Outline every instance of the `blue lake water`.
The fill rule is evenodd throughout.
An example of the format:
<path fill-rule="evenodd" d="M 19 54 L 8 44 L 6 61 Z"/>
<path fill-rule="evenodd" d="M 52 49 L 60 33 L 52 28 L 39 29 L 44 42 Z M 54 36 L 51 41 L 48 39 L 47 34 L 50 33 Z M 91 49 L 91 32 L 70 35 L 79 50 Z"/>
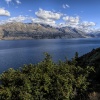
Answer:
<path fill-rule="evenodd" d="M 24 65 L 23 64 L 37 63 L 42 60 L 43 60 L 44 56 L 43 52 L 47 52 L 52 55 L 54 61 L 56 62 L 61 59 L 61 60 L 65 60 L 65 56 L 66 57 L 69 59 L 71 59 L 74 55 L 76 51 L 79 53 L 79 57 L 80 56 L 86 53 L 91 51 L 94 48 L 100 47 L 100 38 L 87 38 L 83 39 L 48 39 L 32 40 L 0 40 L 0 73 L 8 69 L 9 68 L 15 68 L 15 69 L 20 67 Z"/>

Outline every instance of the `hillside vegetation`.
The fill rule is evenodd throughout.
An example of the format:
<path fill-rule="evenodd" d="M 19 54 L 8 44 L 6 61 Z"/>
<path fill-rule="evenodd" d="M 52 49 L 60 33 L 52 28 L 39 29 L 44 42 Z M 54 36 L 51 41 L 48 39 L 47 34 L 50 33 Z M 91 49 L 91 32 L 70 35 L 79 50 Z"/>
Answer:
<path fill-rule="evenodd" d="M 78 65 L 83 66 L 87 66 L 88 65 L 89 66 L 100 67 L 100 48 L 96 48 L 98 49 L 94 49 L 90 52 L 82 56 L 77 59 L 78 63 Z"/>
<path fill-rule="evenodd" d="M 96 63 L 99 65 L 100 65 L 100 62 L 98 61 L 100 57 L 100 48 L 96 49 L 91 52 L 78 58 L 78 53 L 76 53 L 74 58 L 70 61 L 67 60 L 63 62 L 64 61 L 59 61 L 58 63 L 54 63 L 52 60 L 52 57 L 48 54 L 46 52 L 44 60 L 39 63 L 34 65 L 32 64 L 28 65 L 24 65 L 22 68 L 15 70 L 12 68 L 4 72 L 0 75 L 0 100 L 89 100 L 90 97 L 89 96 L 90 93 L 96 91 L 98 85 L 98 91 L 100 88 L 100 82 L 96 83 L 95 79 L 96 80 L 98 71 L 93 69 L 99 68 L 99 66 L 97 68 Z M 95 66 L 93 67 L 92 68 L 92 63 Z M 88 62 L 86 62 L 87 60 L 88 58 Z M 90 65 L 90 67 L 88 66 L 86 65 Z M 98 100 L 100 99 L 96 99 L 94 100 Z M 95 60 L 95 65 L 94 63 Z M 100 68 L 99 71 L 100 73 Z M 90 99 L 93 100 L 95 99 Z"/>
<path fill-rule="evenodd" d="M 52 60 L 50 55 L 46 54 L 46 55 L 45 59 L 41 62 L 35 65 L 29 64 L 31 65 L 26 65 L 20 70 L 15 70 L 11 68 L 7 71 L 1 74 L 0 81 L 1 82 L 0 89 L 0 100 L 69 100 L 74 99 L 77 97 L 82 98 L 82 95 L 86 95 L 85 92 L 87 91 L 89 84 L 89 80 L 87 80 L 90 71 L 91 73 L 92 69 L 92 68 L 87 67 L 84 69 L 80 67 L 75 67 L 75 65 L 69 65 L 65 62 L 60 61 L 58 64 L 55 64 Z"/>
<path fill-rule="evenodd" d="M 85 66 L 94 66 L 95 72 L 96 70 L 95 76 L 93 73 L 92 79 L 94 76 L 94 80 L 99 83 L 100 83 L 100 77 L 99 79 L 100 75 L 100 48 L 96 48 L 98 49 L 94 49 L 90 52 L 82 56 L 77 59 L 77 65 L 82 67 L 85 68 Z"/>

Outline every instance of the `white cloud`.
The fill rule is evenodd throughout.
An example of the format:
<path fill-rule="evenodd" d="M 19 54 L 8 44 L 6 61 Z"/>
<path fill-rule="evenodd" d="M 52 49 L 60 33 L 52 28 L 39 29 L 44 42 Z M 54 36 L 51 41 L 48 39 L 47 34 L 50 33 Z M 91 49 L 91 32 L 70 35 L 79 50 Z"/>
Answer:
<path fill-rule="evenodd" d="M 18 4 L 22 4 L 21 3 L 19 0 L 16 0 L 17 5 Z"/>
<path fill-rule="evenodd" d="M 80 18 L 78 16 L 74 17 L 70 16 L 65 16 L 67 17 L 63 17 L 63 20 L 67 22 L 65 23 L 74 24 L 76 25 L 79 24 Z"/>
<path fill-rule="evenodd" d="M 97 25 L 93 22 L 83 21 L 84 22 L 80 22 L 79 25 L 78 24 L 75 28 L 79 29 L 86 32 L 87 33 L 93 32 L 95 30 L 94 26 Z"/>
<path fill-rule="evenodd" d="M 17 17 L 12 17 L 8 19 L 8 22 L 24 22 L 22 21 L 27 20 L 27 17 L 20 15 Z"/>
<path fill-rule="evenodd" d="M 38 18 L 45 19 L 51 19 L 56 20 L 61 19 L 59 18 L 63 15 L 60 13 L 56 13 L 49 11 L 44 10 L 40 8 L 38 12 L 35 12 L 35 13 Z"/>
<path fill-rule="evenodd" d="M 5 0 L 8 5 L 11 1 L 12 3 L 12 0 Z"/>
<path fill-rule="evenodd" d="M 69 8 L 70 7 L 67 3 L 66 6 L 67 7 Z"/>
<path fill-rule="evenodd" d="M 55 21 L 50 19 L 45 20 L 43 19 L 35 18 L 31 18 L 32 22 L 34 23 L 47 24 L 53 26 L 55 26 Z"/>
<path fill-rule="evenodd" d="M 65 16 L 67 17 L 63 17 L 63 21 L 64 20 L 66 25 L 68 26 L 72 26 L 73 28 L 73 26 L 79 28 L 86 28 L 91 27 L 97 25 L 93 22 L 83 21 L 81 23 L 79 16 L 74 17 L 70 16 Z M 64 25 L 64 24 L 63 23 L 63 25 Z"/>
<path fill-rule="evenodd" d="M 38 10 L 40 11 L 35 12 L 35 13 L 37 17 L 38 18 L 34 18 L 29 16 L 24 16 L 20 15 L 16 17 L 12 17 L 6 20 L 4 20 L 0 21 L 0 25 L 1 24 L 12 22 L 25 22 L 26 20 L 26 22 L 30 21 L 28 22 L 32 21 L 33 23 L 37 23 L 46 24 L 57 27 L 63 27 L 67 26 L 72 27 L 88 32 L 93 29 L 93 26 L 97 25 L 93 22 L 83 21 L 81 21 L 79 16 L 74 16 L 76 17 L 70 16 L 68 16 L 64 14 L 58 13 L 60 12 L 49 11 L 41 9 Z M 0 15 L 3 16 L 10 16 L 10 12 L 9 12 L 3 8 L 0 8 Z M 57 23 L 57 19 L 58 21 L 61 17 L 63 20 L 63 22 L 59 23 Z M 27 10 L 30 12 L 33 10 Z"/>
<path fill-rule="evenodd" d="M 56 20 L 59 20 L 61 18 L 62 14 L 57 12 L 55 12 L 44 10 L 40 8 L 39 11 L 35 12 L 35 13 L 37 17 L 38 18 L 33 18 L 32 21 L 33 23 L 37 23 L 48 24 L 52 26 L 56 26 Z"/>
<path fill-rule="evenodd" d="M 97 25 L 93 22 L 92 22 L 85 21 L 81 23 L 81 26 L 85 27 L 89 27 Z"/>
<path fill-rule="evenodd" d="M 63 4 L 62 8 L 63 7 L 65 10 L 66 6 Z"/>
<path fill-rule="evenodd" d="M 2 20 L 0 23 L 1 24 L 9 23 L 14 22 L 21 22 L 30 21 L 34 23 L 47 24 L 53 26 L 57 25 L 56 24 L 55 20 L 50 19 L 46 19 L 34 18 L 32 17 L 19 15 L 18 17 L 12 17 L 6 20 Z"/>
<path fill-rule="evenodd" d="M 29 19 L 28 18 L 28 17 L 20 15 L 17 17 L 12 17 L 6 20 L 2 20 L 0 23 L 1 24 L 3 24 L 13 22 L 22 22 Z"/>
<path fill-rule="evenodd" d="M 32 10 L 29 10 L 27 11 L 32 12 Z"/>
<path fill-rule="evenodd" d="M 81 22 L 77 28 L 83 30 L 81 31 L 85 31 L 87 33 L 93 32 L 95 30 L 94 26 L 97 25 L 93 22 L 92 22 L 85 21 Z"/>
<path fill-rule="evenodd" d="M 8 5 L 10 4 L 8 3 L 12 2 L 13 6 L 14 4 L 12 1 L 14 0 L 5 0 Z M 16 0 L 14 1 L 18 4 L 21 4 L 21 1 L 20 0 Z"/>
<path fill-rule="evenodd" d="M 69 8 L 71 7 L 67 4 L 64 5 L 63 3 L 62 7 L 65 8 L 63 9 Z"/>
<path fill-rule="evenodd" d="M 84 21 L 80 21 L 80 20 L 79 16 L 74 17 L 70 16 L 65 16 L 67 17 L 63 17 L 63 19 L 65 22 L 59 24 L 60 27 L 64 27 L 67 26 L 76 28 L 86 32 L 87 33 L 91 31 L 92 30 L 93 31 L 95 29 L 93 29 L 96 24 L 93 22 Z"/>
<path fill-rule="evenodd" d="M 5 8 L 0 8 L 0 16 L 10 16 L 10 12 L 4 9 Z"/>

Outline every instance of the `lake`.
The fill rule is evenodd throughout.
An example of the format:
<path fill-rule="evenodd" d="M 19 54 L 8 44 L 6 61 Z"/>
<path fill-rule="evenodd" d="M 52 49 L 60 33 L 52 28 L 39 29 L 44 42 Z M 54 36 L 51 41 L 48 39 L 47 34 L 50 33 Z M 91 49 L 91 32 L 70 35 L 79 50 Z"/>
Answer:
<path fill-rule="evenodd" d="M 52 55 L 54 61 L 56 62 L 61 59 L 62 60 L 64 61 L 66 56 L 69 60 L 70 59 L 74 56 L 75 52 L 78 52 L 80 56 L 86 53 L 91 51 L 94 48 L 100 47 L 100 38 L 82 38 L 80 39 L 46 39 L 30 40 L 0 40 L 0 73 L 8 69 L 9 68 L 13 68 L 15 69 L 20 67 L 24 65 L 22 64 L 28 64 L 32 63 L 34 64 L 40 62 L 44 57 L 44 52 L 47 52 Z"/>

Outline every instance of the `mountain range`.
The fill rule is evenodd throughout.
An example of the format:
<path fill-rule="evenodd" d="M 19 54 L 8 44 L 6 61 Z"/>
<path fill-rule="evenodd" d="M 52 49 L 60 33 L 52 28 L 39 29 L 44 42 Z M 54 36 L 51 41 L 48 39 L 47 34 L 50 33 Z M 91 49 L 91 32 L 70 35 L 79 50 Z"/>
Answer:
<path fill-rule="evenodd" d="M 52 39 L 59 38 L 82 38 L 93 37 L 97 37 L 97 36 L 100 37 L 100 33 L 96 33 L 98 34 L 96 36 L 93 34 L 92 33 L 88 34 L 85 32 L 81 30 L 75 28 L 69 27 L 59 27 L 59 28 L 44 24 L 30 23 L 12 22 L 14 23 L 8 23 L 1 25 L 0 26 L 0 37 L 1 41 L 2 39 L 6 40 L 19 39 L 45 39 L 45 38 L 49 39 L 54 38 Z"/>

